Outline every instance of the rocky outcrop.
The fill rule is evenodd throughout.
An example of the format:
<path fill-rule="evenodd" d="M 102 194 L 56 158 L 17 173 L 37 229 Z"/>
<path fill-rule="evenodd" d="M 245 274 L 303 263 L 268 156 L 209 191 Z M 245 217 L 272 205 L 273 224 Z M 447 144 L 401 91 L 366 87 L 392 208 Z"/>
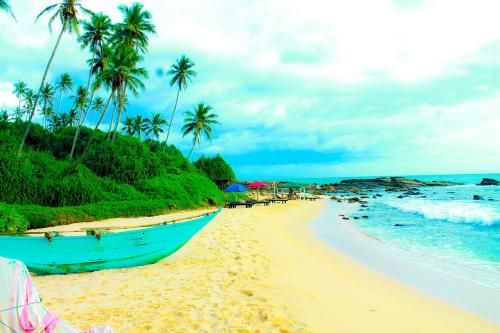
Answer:
<path fill-rule="evenodd" d="M 381 177 L 383 178 L 363 179 L 352 179 L 344 180 L 338 183 L 324 184 L 320 186 L 321 190 L 326 192 L 334 188 L 335 192 L 354 193 L 360 195 L 366 195 L 366 192 L 383 189 L 388 192 L 407 192 L 406 195 L 419 195 L 417 187 L 426 186 L 445 186 L 452 185 L 455 183 L 440 181 L 435 181 L 427 182 L 401 177 Z"/>
<path fill-rule="evenodd" d="M 484 186 L 493 186 L 500 185 L 500 181 L 494 180 L 496 179 L 488 178 L 483 178 L 479 184 L 477 185 Z"/>
<path fill-rule="evenodd" d="M 480 195 L 473 195 L 473 200 L 483 200 L 483 196 L 482 198 Z"/>

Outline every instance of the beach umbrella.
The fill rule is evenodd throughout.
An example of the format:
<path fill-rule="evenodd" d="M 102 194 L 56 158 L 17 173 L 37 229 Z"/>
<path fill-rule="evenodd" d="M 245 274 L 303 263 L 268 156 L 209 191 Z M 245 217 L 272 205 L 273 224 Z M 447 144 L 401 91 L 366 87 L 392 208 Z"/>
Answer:
<path fill-rule="evenodd" d="M 246 192 L 249 190 L 246 187 L 240 184 L 231 184 L 223 191 L 226 192 Z"/>
<path fill-rule="evenodd" d="M 257 182 L 253 182 L 247 185 L 249 188 L 253 188 L 257 189 L 257 200 L 259 200 L 259 188 L 265 187 L 269 185 L 268 184 L 261 182 L 255 181 Z"/>

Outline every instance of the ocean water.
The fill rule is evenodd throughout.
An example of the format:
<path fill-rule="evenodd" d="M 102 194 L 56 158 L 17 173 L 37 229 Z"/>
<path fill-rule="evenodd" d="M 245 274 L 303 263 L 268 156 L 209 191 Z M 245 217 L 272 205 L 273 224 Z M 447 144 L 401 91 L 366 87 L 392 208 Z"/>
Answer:
<path fill-rule="evenodd" d="M 407 261 L 414 262 L 455 276 L 473 281 L 481 285 L 500 290 L 500 186 L 475 186 L 484 177 L 500 179 L 500 175 L 456 175 L 434 176 L 410 176 L 422 180 L 446 180 L 462 184 L 442 187 L 419 187 L 421 195 L 396 198 L 402 193 L 378 192 L 383 196 L 376 199 L 370 199 L 367 208 L 360 208 L 353 216 L 368 215 L 368 219 L 351 219 L 347 221 L 364 233 L 389 245 L 405 250 Z M 339 181 L 331 179 L 316 179 L 316 183 Z M 484 200 L 473 200 L 473 195 L 480 195 Z"/>

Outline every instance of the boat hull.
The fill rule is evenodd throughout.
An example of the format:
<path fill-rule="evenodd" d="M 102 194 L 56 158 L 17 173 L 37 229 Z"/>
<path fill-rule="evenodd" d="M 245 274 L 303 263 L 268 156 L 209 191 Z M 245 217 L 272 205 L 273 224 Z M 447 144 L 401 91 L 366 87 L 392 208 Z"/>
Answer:
<path fill-rule="evenodd" d="M 134 267 L 154 263 L 174 253 L 187 242 L 216 215 L 219 211 L 193 220 L 173 223 L 120 232 L 103 234 L 99 237 L 93 236 L 56 236 L 50 241 L 44 237 L 10 236 L 0 237 L 0 256 L 23 261 L 30 270 L 38 274 L 62 274 L 86 272 L 108 269 Z"/>

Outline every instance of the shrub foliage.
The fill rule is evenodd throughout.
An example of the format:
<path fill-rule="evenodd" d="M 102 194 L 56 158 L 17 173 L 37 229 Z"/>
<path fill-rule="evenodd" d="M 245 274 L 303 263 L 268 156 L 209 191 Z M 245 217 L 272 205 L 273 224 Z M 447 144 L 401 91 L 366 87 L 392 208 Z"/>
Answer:
<path fill-rule="evenodd" d="M 138 216 L 159 214 L 175 209 L 191 208 L 206 205 L 221 205 L 224 200 L 223 194 L 213 182 L 211 176 L 218 182 L 225 177 L 234 178 L 234 173 L 220 156 L 205 162 L 196 161 L 198 169 L 192 166 L 177 148 L 170 146 L 166 149 L 156 141 L 146 143 L 136 138 L 118 135 L 113 143 L 107 140 L 105 133 L 101 132 L 91 146 L 82 164 L 75 167 L 68 157 L 75 128 L 63 127 L 52 133 L 35 124 L 27 139 L 27 148 L 21 157 L 17 156 L 17 144 L 24 127 L 24 122 L 14 123 L 0 122 L 0 215 L 0 232 L 19 232 L 28 227 L 32 228 L 121 216 Z M 82 150 L 91 131 L 83 127 L 81 134 L 81 140 L 76 149 L 77 153 Z M 223 172 L 215 170 L 217 166 L 224 168 Z"/>
<path fill-rule="evenodd" d="M 212 157 L 208 157 L 202 156 L 192 164 L 199 169 L 221 189 L 223 189 L 236 180 L 236 177 L 234 172 L 230 165 L 219 155 Z"/>

